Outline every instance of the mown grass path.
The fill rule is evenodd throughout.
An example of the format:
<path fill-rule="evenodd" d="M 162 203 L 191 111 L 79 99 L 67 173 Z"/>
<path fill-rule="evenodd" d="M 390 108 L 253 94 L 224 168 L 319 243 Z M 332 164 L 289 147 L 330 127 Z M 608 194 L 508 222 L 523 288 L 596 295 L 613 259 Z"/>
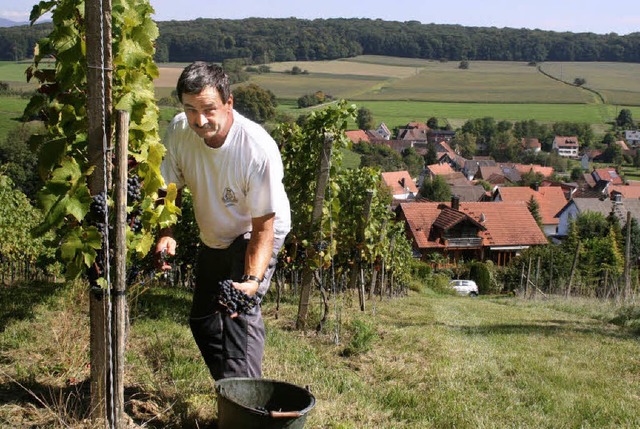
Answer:
<path fill-rule="evenodd" d="M 380 336 L 371 351 L 359 357 L 333 359 L 325 355 L 320 369 L 313 363 L 303 370 L 307 377 L 300 377 L 301 382 L 310 375 L 319 379 L 315 385 L 319 405 L 309 419 L 309 427 L 360 428 L 365 427 L 406 428 L 640 428 L 640 344 L 637 338 L 627 336 L 615 327 L 597 320 L 555 309 L 548 303 L 523 301 L 515 299 L 478 299 L 416 295 L 408 298 L 378 305 L 371 318 Z"/>

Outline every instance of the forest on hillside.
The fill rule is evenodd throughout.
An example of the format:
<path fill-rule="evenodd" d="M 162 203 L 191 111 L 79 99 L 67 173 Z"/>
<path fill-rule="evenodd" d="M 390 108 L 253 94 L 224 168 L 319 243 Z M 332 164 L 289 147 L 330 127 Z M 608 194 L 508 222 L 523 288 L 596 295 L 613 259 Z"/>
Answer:
<path fill-rule="evenodd" d="M 553 61 L 593 61 L 640 62 L 640 31 L 627 35 L 559 32 L 523 29 L 487 27 L 468 27 L 457 25 L 423 24 L 417 21 L 402 22 L 366 19 L 322 19 L 308 20 L 293 18 L 280 19 L 266 18 L 251 18 L 239 20 L 201 18 L 190 21 L 159 21 L 160 36 L 157 41 L 155 60 L 159 62 L 184 62 L 199 60 L 219 62 L 231 58 L 244 58 L 248 65 L 282 61 L 331 60 L 365 54 L 440 60 Z M 0 60 L 15 61 L 31 58 L 36 41 L 48 34 L 52 28 L 50 24 L 0 28 Z"/>

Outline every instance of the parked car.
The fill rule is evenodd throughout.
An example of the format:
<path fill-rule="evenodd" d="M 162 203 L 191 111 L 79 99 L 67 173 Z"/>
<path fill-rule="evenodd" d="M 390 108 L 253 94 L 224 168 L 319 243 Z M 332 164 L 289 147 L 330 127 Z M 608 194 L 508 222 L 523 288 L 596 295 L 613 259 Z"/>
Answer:
<path fill-rule="evenodd" d="M 474 281 L 470 280 L 452 280 L 449 285 L 454 289 L 455 289 L 458 294 L 463 295 L 467 295 L 471 297 L 475 297 L 479 294 L 477 285 Z"/>

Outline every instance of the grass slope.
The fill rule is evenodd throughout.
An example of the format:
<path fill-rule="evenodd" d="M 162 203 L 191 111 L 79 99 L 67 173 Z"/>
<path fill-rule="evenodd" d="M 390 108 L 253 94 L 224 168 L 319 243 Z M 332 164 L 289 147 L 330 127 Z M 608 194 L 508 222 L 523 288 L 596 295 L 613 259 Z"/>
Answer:
<path fill-rule="evenodd" d="M 637 339 L 592 315 L 607 319 L 613 308 L 600 303 L 557 300 L 525 301 L 515 298 L 470 298 L 413 293 L 407 298 L 368 302 L 367 313 L 357 312 L 355 301 L 344 295 L 331 303 L 332 312 L 323 334 L 291 330 L 296 309 L 295 300 L 284 304 L 277 317 L 273 303 L 267 303 L 264 311 L 268 336 L 263 376 L 310 387 L 318 403 L 308 417 L 306 428 L 468 428 L 493 427 L 544 428 L 628 428 L 640 426 L 640 385 L 636 376 L 640 371 L 640 344 Z M 88 375 L 86 287 L 51 287 L 27 285 L 0 290 L 1 303 L 12 302 L 0 315 L 0 427 L 86 427 L 82 382 Z M 126 383 L 127 412 L 146 427 L 201 428 L 216 417 L 213 383 L 191 338 L 187 322 L 190 294 L 185 290 L 154 285 L 141 294 L 139 290 L 130 291 L 132 321 L 127 352 Z M 347 358 L 341 354 L 367 328 L 370 334 L 367 347 Z M 19 383 L 41 398 L 40 404 Z"/>

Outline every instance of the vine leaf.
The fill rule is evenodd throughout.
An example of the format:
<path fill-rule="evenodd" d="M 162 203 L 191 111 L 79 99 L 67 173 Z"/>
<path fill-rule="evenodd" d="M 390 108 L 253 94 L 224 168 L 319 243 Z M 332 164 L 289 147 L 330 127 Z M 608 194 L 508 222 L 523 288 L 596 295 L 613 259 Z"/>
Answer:
<path fill-rule="evenodd" d="M 56 5 L 56 1 L 40 1 L 38 4 L 33 6 L 29 19 L 32 26 L 42 15 L 43 15 Z"/>
<path fill-rule="evenodd" d="M 97 250 L 102 248 L 102 236 L 95 227 L 85 229 L 75 229 L 69 230 L 67 235 L 64 237 L 60 247 L 60 255 L 63 260 L 69 261 L 67 267 L 67 278 L 73 278 L 80 274 L 86 267 L 91 265 L 95 260 L 97 254 Z"/>

